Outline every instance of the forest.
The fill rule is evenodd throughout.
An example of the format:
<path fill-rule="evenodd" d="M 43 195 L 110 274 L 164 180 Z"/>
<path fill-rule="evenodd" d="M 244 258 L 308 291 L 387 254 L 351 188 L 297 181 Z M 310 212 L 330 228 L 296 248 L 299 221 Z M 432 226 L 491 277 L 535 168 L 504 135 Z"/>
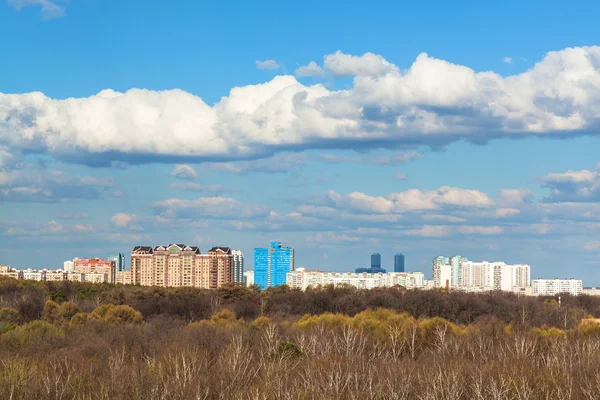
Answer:
<path fill-rule="evenodd" d="M 227 285 L 213 291 L 188 288 L 163 288 L 65 282 L 37 282 L 0 278 L 0 399 L 257 399 L 599 399 L 600 394 L 600 298 L 587 296 L 527 297 L 498 292 L 475 294 L 438 290 L 409 290 L 400 287 L 362 291 L 351 287 L 324 287 L 301 292 L 283 286 L 262 291 L 237 285 Z"/>

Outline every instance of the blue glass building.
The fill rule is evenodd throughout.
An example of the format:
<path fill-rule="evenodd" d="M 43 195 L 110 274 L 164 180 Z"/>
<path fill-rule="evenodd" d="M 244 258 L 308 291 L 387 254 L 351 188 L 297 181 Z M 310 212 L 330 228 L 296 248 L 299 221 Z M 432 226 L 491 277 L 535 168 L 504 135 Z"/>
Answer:
<path fill-rule="evenodd" d="M 372 270 L 376 270 L 381 269 L 381 255 L 378 253 L 373 253 L 371 256 L 371 268 Z"/>
<path fill-rule="evenodd" d="M 394 257 L 394 272 L 405 272 L 405 257 L 404 255 L 400 253 L 401 254 L 396 254 Z"/>
<path fill-rule="evenodd" d="M 281 242 L 271 242 L 269 248 L 254 248 L 254 283 L 262 289 L 272 286 L 278 286 L 286 283 L 286 273 L 294 270 L 294 249 L 289 247 L 282 246 Z"/>
<path fill-rule="evenodd" d="M 115 263 L 115 271 L 118 272 L 125 271 L 125 258 L 124 254 L 120 253 L 116 253 L 109 256 L 108 259 L 110 261 L 114 261 Z"/>

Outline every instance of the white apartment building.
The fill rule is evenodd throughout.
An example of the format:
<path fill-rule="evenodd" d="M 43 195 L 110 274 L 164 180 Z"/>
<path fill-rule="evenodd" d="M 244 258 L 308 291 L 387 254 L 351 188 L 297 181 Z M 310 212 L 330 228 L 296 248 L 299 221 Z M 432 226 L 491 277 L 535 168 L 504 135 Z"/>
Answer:
<path fill-rule="evenodd" d="M 532 281 L 532 295 L 537 296 L 554 296 L 563 293 L 568 293 L 575 296 L 581 294 L 583 289 L 582 280 L 570 279 L 536 279 Z"/>
<path fill-rule="evenodd" d="M 254 285 L 254 271 L 252 270 L 247 270 L 243 272 L 243 283 L 248 287 Z"/>
<path fill-rule="evenodd" d="M 467 258 L 460 256 L 449 257 L 439 256 L 433 259 L 433 277 L 435 287 L 451 288 L 460 290 L 471 291 L 487 291 L 492 290 L 515 291 L 520 291 L 530 286 L 530 266 L 523 264 L 510 265 L 503 262 L 490 262 L 486 261 L 478 262 L 469 261 Z"/>
<path fill-rule="evenodd" d="M 244 283 L 244 256 L 242 250 L 232 250 L 231 252 L 233 257 L 234 269 L 234 282 L 240 283 Z"/>
<path fill-rule="evenodd" d="M 66 272 L 73 272 L 75 269 L 75 262 L 71 260 L 67 260 L 69 261 L 64 261 L 63 266 L 63 270 Z"/>
<path fill-rule="evenodd" d="M 404 273 L 398 273 L 394 272 L 386 273 L 367 273 L 337 272 L 310 271 L 303 268 L 299 268 L 286 274 L 286 284 L 291 287 L 305 290 L 309 287 L 323 286 L 332 284 L 337 285 L 345 284 L 353 286 L 360 289 L 371 289 L 379 287 L 392 287 L 397 285 L 411 288 L 424 286 L 424 276 L 422 272 Z"/>
<path fill-rule="evenodd" d="M 23 279 L 28 280 L 42 281 L 46 279 L 46 271 L 42 270 L 38 270 L 28 269 L 22 271 L 23 275 Z"/>

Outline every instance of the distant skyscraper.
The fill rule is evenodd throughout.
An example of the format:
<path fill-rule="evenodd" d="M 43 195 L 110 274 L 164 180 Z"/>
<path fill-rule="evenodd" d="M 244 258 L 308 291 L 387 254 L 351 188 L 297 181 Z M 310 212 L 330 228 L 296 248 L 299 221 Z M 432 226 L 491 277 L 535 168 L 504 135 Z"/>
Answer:
<path fill-rule="evenodd" d="M 234 282 L 239 283 L 244 283 L 244 256 L 242 250 L 232 250 L 232 252 L 234 263 Z"/>
<path fill-rule="evenodd" d="M 116 272 L 120 272 L 125 270 L 125 258 L 124 254 L 120 253 L 111 254 L 108 258 L 109 261 L 114 261 L 115 263 L 115 268 Z"/>
<path fill-rule="evenodd" d="M 376 270 L 381 269 L 381 255 L 378 253 L 373 253 L 371 256 L 371 268 L 372 270 Z"/>
<path fill-rule="evenodd" d="M 405 256 L 402 254 L 396 254 L 394 257 L 394 272 L 405 272 Z"/>
<path fill-rule="evenodd" d="M 254 248 L 254 283 L 264 289 L 271 286 L 278 286 L 286 283 L 286 273 L 294 270 L 294 249 L 289 247 L 283 247 L 281 243 L 276 241 L 270 243 L 270 248 Z"/>

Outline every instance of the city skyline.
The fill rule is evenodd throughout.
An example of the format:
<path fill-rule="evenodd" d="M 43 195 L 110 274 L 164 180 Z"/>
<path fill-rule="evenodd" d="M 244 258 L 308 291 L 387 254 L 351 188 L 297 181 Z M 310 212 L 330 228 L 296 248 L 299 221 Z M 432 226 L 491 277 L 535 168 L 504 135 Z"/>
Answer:
<path fill-rule="evenodd" d="M 182 1 L 167 7 L 154 1 L 100 2 L 46 0 L 42 2 L 0 1 L 0 35 L 20 39 L 4 43 L 0 77 L 0 244 L 5 247 L 0 262 L 18 268 L 56 268 L 72 256 L 106 256 L 143 243 L 194 243 L 206 249 L 220 242 L 244 251 L 251 266 L 253 249 L 275 240 L 294 245 L 297 266 L 340 272 L 368 266 L 369 253 L 382 254 L 382 267 L 391 272 L 394 253 L 407 255 L 407 269 L 427 272 L 434 254 L 469 254 L 471 258 L 527 263 L 533 267 L 533 278 L 570 275 L 600 287 L 600 173 L 599 140 L 600 52 L 594 16 L 600 14 L 598 1 L 567 9 L 556 2 L 480 4 L 437 3 L 435 7 L 387 2 L 384 9 L 349 0 L 343 12 L 335 3 L 273 3 L 260 12 L 250 4 L 239 4 L 232 14 L 226 4 Z"/>

